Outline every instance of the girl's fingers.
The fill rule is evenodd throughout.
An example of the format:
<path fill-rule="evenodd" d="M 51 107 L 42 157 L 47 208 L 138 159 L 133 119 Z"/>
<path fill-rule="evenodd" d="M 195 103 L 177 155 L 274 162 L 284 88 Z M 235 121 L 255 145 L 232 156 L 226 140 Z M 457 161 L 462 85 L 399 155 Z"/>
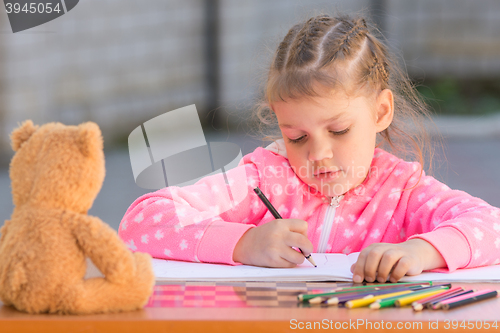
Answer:
<path fill-rule="evenodd" d="M 277 268 L 291 268 L 296 267 L 297 264 L 294 263 L 287 260 L 283 258 L 281 258 L 277 260 L 271 265 L 268 267 Z"/>
<path fill-rule="evenodd" d="M 308 225 L 306 221 L 298 219 L 287 219 L 285 220 L 284 220 L 288 227 L 290 231 L 294 232 L 299 233 L 307 237 L 307 233 Z"/>
<path fill-rule="evenodd" d="M 390 281 L 394 283 L 398 281 L 404 276 L 405 276 L 412 264 L 412 260 L 408 257 L 404 256 L 397 262 L 391 274 Z"/>
<path fill-rule="evenodd" d="M 252 263 L 252 265 L 265 267 L 276 268 L 291 268 L 296 266 L 296 264 L 285 259 L 287 257 L 284 255 L 286 248 L 285 246 L 274 247 L 265 249 L 261 254 L 258 261 Z"/>
<path fill-rule="evenodd" d="M 416 264 L 415 259 L 406 251 L 392 244 L 377 243 L 369 246 L 360 252 L 357 262 L 351 266 L 351 272 L 353 272 L 353 282 L 360 283 L 364 280 L 368 282 L 374 282 L 376 278 L 378 282 L 385 283 L 390 276 L 390 281 L 394 283 L 398 281 L 409 272 Z M 416 273 L 412 271 L 412 275 L 419 274 L 421 270 Z"/>
<path fill-rule="evenodd" d="M 285 244 L 289 247 L 293 247 L 298 248 L 302 250 L 304 254 L 302 256 L 310 254 L 313 250 L 313 246 L 311 242 L 308 238 L 301 234 L 296 232 L 289 232 L 284 241 L 285 241 Z"/>
<path fill-rule="evenodd" d="M 387 278 L 391 272 L 402 256 L 402 252 L 395 250 L 387 250 L 383 254 L 378 267 L 377 276 L 377 281 L 384 284 L 387 280 Z"/>
<path fill-rule="evenodd" d="M 361 251 L 356 262 L 353 266 L 354 266 L 354 269 L 352 270 L 353 274 L 353 281 L 356 283 L 362 283 L 365 277 L 364 270 L 365 272 L 365 265 L 367 253 L 366 249 Z"/>
<path fill-rule="evenodd" d="M 295 250 L 290 247 L 287 246 L 281 253 L 281 258 L 294 266 L 291 267 L 293 267 L 304 262 L 305 258 L 303 254 L 300 252 Z"/>
<path fill-rule="evenodd" d="M 368 254 L 366 258 L 364 270 L 364 277 L 367 282 L 374 282 L 376 279 L 379 266 L 381 259 L 385 251 L 381 245 L 372 249 Z"/>

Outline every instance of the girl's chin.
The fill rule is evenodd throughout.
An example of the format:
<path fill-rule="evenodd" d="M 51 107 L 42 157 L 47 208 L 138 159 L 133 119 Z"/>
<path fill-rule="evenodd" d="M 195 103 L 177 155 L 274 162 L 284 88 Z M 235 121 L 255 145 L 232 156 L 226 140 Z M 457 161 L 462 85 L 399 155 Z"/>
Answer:
<path fill-rule="evenodd" d="M 340 196 L 345 194 L 348 190 L 344 191 L 330 191 L 326 190 L 328 191 L 321 191 L 325 196 L 330 197 L 335 197 Z"/>
<path fill-rule="evenodd" d="M 309 183 L 309 186 L 317 190 L 324 195 L 329 197 L 333 197 L 342 195 L 346 193 L 351 188 L 347 185 L 349 184 L 344 184 L 336 182 L 319 182 L 316 181 Z"/>

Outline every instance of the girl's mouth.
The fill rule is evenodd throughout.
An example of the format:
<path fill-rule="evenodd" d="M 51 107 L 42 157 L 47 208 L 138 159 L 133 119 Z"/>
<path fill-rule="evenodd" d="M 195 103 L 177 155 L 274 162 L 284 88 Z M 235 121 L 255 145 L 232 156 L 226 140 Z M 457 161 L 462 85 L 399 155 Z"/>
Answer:
<path fill-rule="evenodd" d="M 332 180 L 337 179 L 340 175 L 340 170 L 336 171 L 331 171 L 321 172 L 313 175 L 313 177 L 318 179 L 325 180 Z"/>

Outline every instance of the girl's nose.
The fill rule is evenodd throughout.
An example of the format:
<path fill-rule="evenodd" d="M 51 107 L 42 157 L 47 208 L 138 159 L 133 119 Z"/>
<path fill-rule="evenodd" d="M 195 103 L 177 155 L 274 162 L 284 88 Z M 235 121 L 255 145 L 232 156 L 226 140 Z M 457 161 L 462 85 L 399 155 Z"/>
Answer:
<path fill-rule="evenodd" d="M 318 141 L 314 142 L 311 142 L 308 154 L 308 160 L 311 161 L 320 161 L 326 159 L 332 158 L 333 157 L 333 153 L 331 148 L 329 144 L 324 142 Z"/>

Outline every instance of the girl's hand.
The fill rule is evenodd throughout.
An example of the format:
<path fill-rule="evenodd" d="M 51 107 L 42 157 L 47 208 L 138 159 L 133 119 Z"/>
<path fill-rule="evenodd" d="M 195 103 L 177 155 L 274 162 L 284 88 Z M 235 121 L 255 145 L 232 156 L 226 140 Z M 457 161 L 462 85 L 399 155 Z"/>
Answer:
<path fill-rule="evenodd" d="M 380 283 L 385 283 L 390 274 L 390 282 L 394 283 L 406 275 L 418 275 L 424 270 L 446 267 L 446 263 L 441 255 L 431 244 L 424 240 L 420 239 L 412 239 L 399 244 L 379 243 L 371 244 L 360 252 L 357 262 L 351 266 L 351 272 L 353 272 L 353 281 L 356 283 L 362 283 L 363 279 L 370 283 L 376 280 Z"/>
<path fill-rule="evenodd" d="M 307 255 L 313 251 L 313 246 L 307 237 L 307 221 L 296 219 L 277 219 L 269 222 L 260 226 L 249 229 L 239 240 L 233 252 L 233 260 L 244 264 L 257 266 L 290 268 L 302 263 L 305 259 L 304 255 Z M 299 248 L 303 250 L 304 254 L 292 248 L 293 247 Z"/>

